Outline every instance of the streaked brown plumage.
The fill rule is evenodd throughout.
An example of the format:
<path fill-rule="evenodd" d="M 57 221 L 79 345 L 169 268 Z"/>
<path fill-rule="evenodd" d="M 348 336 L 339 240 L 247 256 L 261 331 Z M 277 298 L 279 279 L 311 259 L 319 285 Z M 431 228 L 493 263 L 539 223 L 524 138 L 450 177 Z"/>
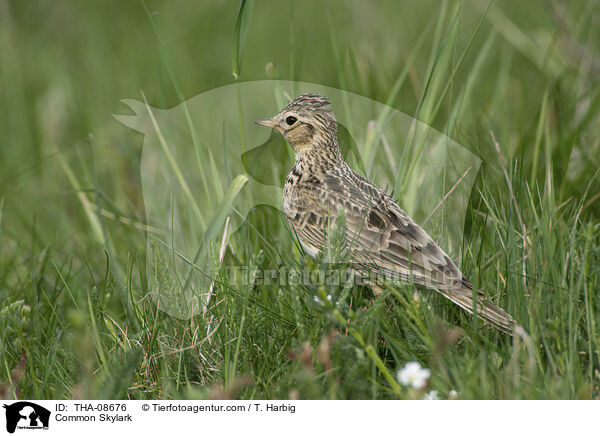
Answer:
<path fill-rule="evenodd" d="M 363 273 L 374 270 L 389 278 L 409 280 L 433 289 L 469 312 L 473 313 L 475 293 L 477 304 L 476 311 L 479 316 L 501 331 L 513 334 L 516 323 L 509 314 L 486 299 L 480 291 L 474 292 L 468 280 L 432 238 L 420 227 L 383 191 L 350 168 L 343 159 L 337 143 L 337 123 L 328 98 L 318 94 L 304 94 L 293 100 L 274 117 L 256 121 L 257 124 L 268 126 L 280 132 L 295 150 L 295 163 L 285 182 L 284 191 L 284 211 L 306 252 L 314 257 L 324 246 L 329 220 L 338 216 L 340 208 L 344 211 L 346 238 L 349 245 L 353 267 Z"/>

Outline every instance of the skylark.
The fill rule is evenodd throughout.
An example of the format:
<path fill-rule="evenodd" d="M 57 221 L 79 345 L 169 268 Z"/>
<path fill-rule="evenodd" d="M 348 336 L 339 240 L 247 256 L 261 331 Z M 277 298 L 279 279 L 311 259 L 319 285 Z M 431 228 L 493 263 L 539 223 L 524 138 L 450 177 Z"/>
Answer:
<path fill-rule="evenodd" d="M 294 150 L 295 162 L 285 181 L 283 199 L 284 212 L 306 252 L 313 257 L 324 248 L 330 223 L 343 212 L 345 221 L 345 232 L 353 268 L 365 276 L 374 270 L 388 278 L 409 281 L 435 290 L 464 309 L 479 316 L 501 331 L 513 335 L 516 324 L 511 316 L 485 298 L 481 291 L 474 291 L 469 281 L 433 239 L 402 210 L 385 192 L 351 169 L 341 155 L 337 140 L 337 122 L 328 98 L 318 94 L 304 94 L 293 100 L 272 118 L 257 120 L 257 124 L 272 128 L 281 133 Z M 374 292 L 381 291 L 374 285 Z"/>

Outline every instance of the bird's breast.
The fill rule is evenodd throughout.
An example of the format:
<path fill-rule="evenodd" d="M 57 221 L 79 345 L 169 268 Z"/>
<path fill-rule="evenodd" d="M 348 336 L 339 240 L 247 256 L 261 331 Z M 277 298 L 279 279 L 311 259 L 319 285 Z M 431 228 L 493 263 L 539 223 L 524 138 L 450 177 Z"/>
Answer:
<path fill-rule="evenodd" d="M 301 203 L 300 189 L 299 188 L 300 176 L 291 172 L 287 177 L 284 185 L 283 194 L 283 209 L 286 216 L 292 223 L 296 221 Z"/>
<path fill-rule="evenodd" d="M 283 194 L 283 209 L 288 219 L 293 224 L 297 223 L 305 213 L 309 212 L 315 207 L 315 203 L 319 201 L 314 188 L 319 185 L 319 180 L 311 174 L 300 172 L 295 166 L 287 177 L 284 185 Z"/>

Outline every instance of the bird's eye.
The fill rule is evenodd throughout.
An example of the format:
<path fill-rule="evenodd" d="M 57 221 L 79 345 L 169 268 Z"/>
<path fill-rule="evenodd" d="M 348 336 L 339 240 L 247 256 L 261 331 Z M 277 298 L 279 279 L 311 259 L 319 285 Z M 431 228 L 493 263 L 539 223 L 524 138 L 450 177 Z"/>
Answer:
<path fill-rule="evenodd" d="M 293 116 L 288 116 L 286 119 L 286 123 L 291 126 L 292 125 L 297 122 L 297 118 Z"/>

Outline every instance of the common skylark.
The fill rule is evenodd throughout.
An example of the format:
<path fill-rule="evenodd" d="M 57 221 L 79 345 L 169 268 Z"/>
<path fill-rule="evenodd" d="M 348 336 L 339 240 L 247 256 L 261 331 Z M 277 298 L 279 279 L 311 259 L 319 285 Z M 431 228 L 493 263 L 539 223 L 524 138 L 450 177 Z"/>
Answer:
<path fill-rule="evenodd" d="M 516 324 L 511 316 L 485 298 L 481 291 L 474 291 L 468 280 L 436 242 L 395 203 L 389 195 L 350 168 L 341 155 L 337 140 L 337 122 L 328 98 L 318 94 L 304 94 L 293 100 L 272 118 L 257 120 L 257 124 L 272 128 L 281 133 L 294 150 L 295 162 L 285 181 L 283 200 L 284 212 L 306 252 L 313 257 L 324 248 L 331 223 L 343 212 L 346 238 L 353 268 L 363 275 L 375 271 L 387 278 L 409 281 L 435 290 L 464 309 L 479 316 L 501 331 L 513 334 Z M 374 284 L 375 293 L 381 290 Z"/>

